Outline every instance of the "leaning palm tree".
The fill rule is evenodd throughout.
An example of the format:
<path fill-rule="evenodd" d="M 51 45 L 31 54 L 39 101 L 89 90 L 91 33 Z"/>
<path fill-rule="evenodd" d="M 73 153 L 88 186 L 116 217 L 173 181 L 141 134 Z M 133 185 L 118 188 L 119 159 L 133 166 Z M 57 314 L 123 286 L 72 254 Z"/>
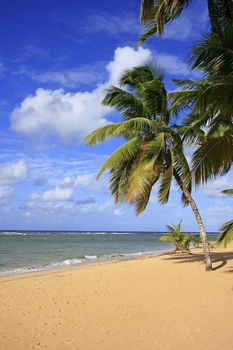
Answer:
<path fill-rule="evenodd" d="M 162 35 L 164 30 L 164 25 L 172 21 L 180 15 L 183 11 L 189 4 L 192 0 L 141 0 L 141 4 L 140 17 L 142 23 L 144 24 L 145 30 L 138 42 L 137 45 L 139 45 L 155 34 Z M 224 26 L 228 24 L 233 25 L 233 4 L 232 0 L 207 0 L 208 9 L 211 27 L 211 32 L 220 32 Z"/>
<path fill-rule="evenodd" d="M 110 137 L 122 137 L 127 141 L 111 155 L 104 163 L 97 177 L 98 179 L 107 168 L 110 172 L 109 176 L 111 193 L 117 203 L 127 202 L 135 207 L 138 216 L 147 206 L 153 186 L 159 183 L 158 200 L 162 205 L 168 201 L 173 178 L 181 191 L 183 204 L 191 206 L 199 228 L 203 246 L 206 270 L 211 270 L 212 268 L 208 243 L 204 225 L 197 207 L 191 195 L 191 175 L 188 163 L 184 155 L 182 142 L 178 132 L 171 125 L 167 94 L 163 82 L 163 77 L 156 67 L 149 64 L 138 67 L 125 71 L 120 80 L 120 88 L 114 86 L 108 89 L 103 104 L 113 107 L 123 115 L 123 122 L 106 125 L 96 130 L 87 137 L 86 141 L 88 145 L 94 145 L 105 140 Z"/>
<path fill-rule="evenodd" d="M 217 243 L 218 245 L 226 247 L 232 240 L 233 242 L 233 220 L 230 220 L 222 225 L 219 231 L 219 235 Z M 223 193 L 231 195 L 233 195 L 233 189 L 227 189 L 229 190 L 224 190 Z"/>

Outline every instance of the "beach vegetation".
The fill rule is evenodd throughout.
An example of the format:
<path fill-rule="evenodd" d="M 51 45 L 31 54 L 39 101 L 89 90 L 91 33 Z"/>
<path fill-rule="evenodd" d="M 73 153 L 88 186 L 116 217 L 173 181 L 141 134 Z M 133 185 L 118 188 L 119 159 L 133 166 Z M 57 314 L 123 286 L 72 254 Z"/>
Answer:
<path fill-rule="evenodd" d="M 176 224 L 168 225 L 167 224 L 167 228 L 169 233 L 168 235 L 164 235 L 160 237 L 160 241 L 165 242 L 172 242 L 174 246 L 174 254 L 178 251 L 190 253 L 190 245 L 192 240 L 192 236 L 190 234 L 184 233 L 181 232 L 181 227 L 182 219 L 179 224 L 175 225 Z"/>

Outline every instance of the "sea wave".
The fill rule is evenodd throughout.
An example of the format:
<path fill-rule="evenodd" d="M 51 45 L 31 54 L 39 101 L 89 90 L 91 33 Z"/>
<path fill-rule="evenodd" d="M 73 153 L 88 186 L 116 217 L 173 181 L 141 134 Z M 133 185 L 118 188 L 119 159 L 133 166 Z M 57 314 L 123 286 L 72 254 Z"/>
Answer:
<path fill-rule="evenodd" d="M 24 232 L 10 231 L 2 231 L 1 233 L 0 231 L 0 235 L 9 235 L 7 236 L 14 235 L 25 236 L 29 234 Z"/>
<path fill-rule="evenodd" d="M 41 267 L 21 267 L 23 268 L 10 269 L 5 271 L 1 271 L 0 274 L 0 276 L 9 275 L 14 275 L 23 274 L 31 272 L 39 272 L 45 270 Z"/>
<path fill-rule="evenodd" d="M 92 232 L 86 231 L 88 232 L 80 232 L 80 234 L 85 235 L 126 235 L 137 234 L 137 232 L 104 232 L 106 231 L 100 232 Z"/>
<path fill-rule="evenodd" d="M 66 259 L 60 262 L 55 262 L 48 265 L 48 267 L 59 267 L 72 265 L 77 264 L 83 263 L 84 261 L 84 259 L 74 258 L 76 259 Z"/>

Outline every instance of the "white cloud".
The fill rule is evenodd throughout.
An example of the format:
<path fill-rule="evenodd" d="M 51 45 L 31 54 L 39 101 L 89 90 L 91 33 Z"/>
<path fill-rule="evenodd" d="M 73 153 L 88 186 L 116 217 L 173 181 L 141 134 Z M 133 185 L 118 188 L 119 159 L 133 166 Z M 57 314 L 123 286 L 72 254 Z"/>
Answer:
<path fill-rule="evenodd" d="M 232 207 L 231 207 L 227 205 L 222 202 L 218 203 L 214 204 L 216 205 L 210 206 L 207 210 L 207 214 L 213 216 L 221 216 L 225 217 L 226 215 L 231 214 L 232 216 Z"/>
<path fill-rule="evenodd" d="M 106 125 L 108 122 L 107 118 L 112 109 L 101 104 L 101 102 L 105 94 L 105 89 L 110 85 L 117 85 L 122 72 L 126 69 L 132 68 L 152 59 L 152 52 L 148 49 L 141 48 L 135 49 L 128 47 L 119 47 L 115 50 L 113 60 L 106 65 L 106 69 L 109 75 L 108 80 L 91 91 L 77 92 L 66 92 L 62 89 L 52 90 L 40 88 L 36 90 L 35 95 L 28 95 L 19 106 L 14 109 L 11 114 L 11 129 L 21 134 L 35 139 L 42 138 L 50 135 L 54 135 L 60 138 L 65 142 L 69 142 L 75 140 L 82 142 L 87 134 L 99 127 Z M 189 71 L 186 64 L 179 57 L 163 53 L 155 52 L 155 57 L 168 74 L 188 75 Z"/>
<path fill-rule="evenodd" d="M 0 206 L 6 205 L 8 202 L 10 198 L 12 193 L 12 189 L 8 186 L 0 186 Z"/>
<path fill-rule="evenodd" d="M 19 107 L 14 110 L 11 115 L 12 127 L 13 130 L 29 137 L 38 136 L 42 137 L 49 135 L 55 135 L 67 142 L 71 137 L 82 141 L 86 135 L 94 129 L 104 125 L 108 122 L 104 117 L 110 109 L 100 104 L 100 102 L 104 95 L 104 87 L 102 86 L 90 92 L 65 93 L 63 90 L 52 90 L 38 89 L 35 95 L 26 97 Z"/>
<path fill-rule="evenodd" d="M 99 81 L 103 81 L 104 73 L 102 68 L 99 63 L 95 65 L 87 66 L 83 66 L 80 68 L 75 68 L 63 70 L 58 70 L 38 71 L 32 70 L 29 68 L 22 68 L 19 70 L 14 72 L 15 75 L 22 75 L 28 77 L 32 80 L 38 83 L 50 83 L 58 85 L 64 87 L 69 87 L 74 88 L 81 85 L 95 84 Z"/>
<path fill-rule="evenodd" d="M 223 197 L 227 200 L 227 196 L 221 192 L 226 189 L 233 188 L 232 175 L 232 170 L 231 173 L 230 173 L 226 176 L 215 179 L 213 181 L 209 181 L 206 185 L 200 188 L 200 191 L 206 195 L 208 197 L 214 198 Z"/>
<path fill-rule="evenodd" d="M 60 186 L 62 188 L 72 188 L 74 189 L 79 187 L 83 187 L 89 190 L 90 191 L 97 191 L 102 190 L 104 186 L 102 182 L 98 181 L 96 181 L 96 176 L 93 174 L 84 174 L 80 175 L 71 177 L 69 176 L 65 177 Z"/>
<path fill-rule="evenodd" d="M 152 58 L 152 54 L 150 50 L 140 47 L 136 50 L 135 50 L 130 47 L 120 47 L 116 49 L 114 53 L 114 57 L 113 61 L 109 62 L 106 67 L 109 73 L 109 80 L 108 84 L 117 85 L 118 85 L 119 81 L 119 78 L 124 70 L 132 68 L 141 64 L 151 59 Z"/>
<path fill-rule="evenodd" d="M 21 160 L 13 163 L 9 163 L 5 164 L 0 167 L 0 185 L 3 186 L 7 185 L 11 185 L 15 184 L 24 179 L 27 173 L 27 166 L 24 160 Z"/>
<path fill-rule="evenodd" d="M 136 49 L 128 47 L 115 49 L 114 58 L 106 67 L 109 74 L 109 78 L 107 82 L 98 86 L 98 87 L 91 91 L 73 93 L 62 90 L 49 90 L 41 88 L 37 90 L 34 96 L 30 95 L 23 100 L 19 107 L 15 108 L 11 114 L 11 125 L 13 130 L 24 135 L 32 137 L 38 136 L 43 137 L 49 135 L 56 135 L 66 142 L 72 138 L 81 141 L 85 136 L 93 130 L 108 123 L 106 117 L 111 109 L 100 104 L 104 96 L 106 87 L 110 84 L 116 84 L 123 70 L 141 64 L 151 57 L 151 52 L 147 49 L 140 48 Z"/>
<path fill-rule="evenodd" d="M 51 202 L 68 201 L 72 201 L 73 199 L 73 189 L 67 188 L 60 188 L 58 187 L 54 189 L 46 191 L 42 193 L 37 193 L 35 192 L 31 194 L 30 199 L 29 201 L 38 202 Z"/>
<path fill-rule="evenodd" d="M 125 212 L 122 208 L 119 208 L 115 209 L 113 213 L 115 214 L 113 215 L 120 216 L 121 216 L 125 214 Z"/>
<path fill-rule="evenodd" d="M 81 26 L 82 27 L 81 32 L 89 34 L 104 33 L 113 36 L 118 36 L 124 34 L 139 35 L 142 30 L 142 28 L 140 25 L 138 17 L 129 12 L 125 13 L 121 13 L 120 15 L 114 15 L 104 12 L 99 13 L 95 13 L 87 15 Z"/>
<path fill-rule="evenodd" d="M 155 58 L 164 72 L 171 75 L 179 75 L 186 76 L 190 74 L 190 70 L 187 65 L 181 58 L 177 56 L 164 53 L 155 52 Z"/>

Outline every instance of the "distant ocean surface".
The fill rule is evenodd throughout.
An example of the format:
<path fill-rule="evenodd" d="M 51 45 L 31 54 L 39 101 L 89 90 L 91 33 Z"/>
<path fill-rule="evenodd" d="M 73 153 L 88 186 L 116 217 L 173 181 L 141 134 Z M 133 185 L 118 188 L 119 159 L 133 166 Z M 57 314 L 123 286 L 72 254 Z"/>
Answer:
<path fill-rule="evenodd" d="M 128 259 L 152 253 L 157 253 L 172 249 L 172 244 L 159 241 L 159 237 L 164 233 L 154 232 L 88 232 L 34 231 L 0 231 L 0 275 L 17 274 L 50 269 L 91 262 L 119 259 Z M 217 234 L 212 233 L 208 235 L 210 240 L 216 240 Z"/>

